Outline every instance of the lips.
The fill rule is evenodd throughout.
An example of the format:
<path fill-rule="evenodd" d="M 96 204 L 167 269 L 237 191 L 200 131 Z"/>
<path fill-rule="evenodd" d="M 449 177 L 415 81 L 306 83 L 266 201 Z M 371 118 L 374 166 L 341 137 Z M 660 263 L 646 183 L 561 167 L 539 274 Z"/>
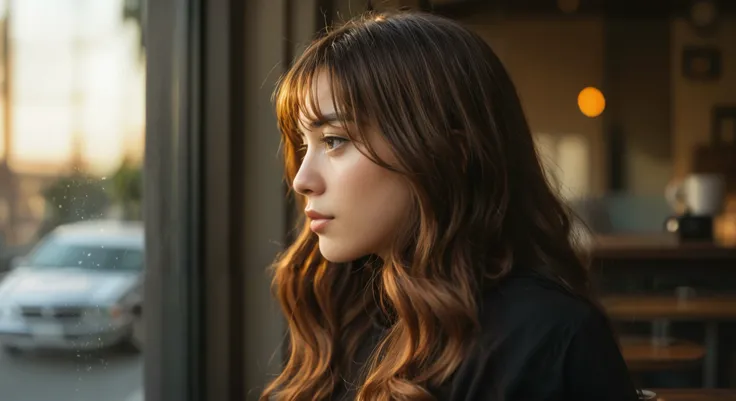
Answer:
<path fill-rule="evenodd" d="M 313 232 L 318 233 L 322 232 L 333 219 L 334 217 L 320 213 L 311 209 L 305 211 L 306 216 L 311 220 L 310 224 L 310 228 Z"/>
<path fill-rule="evenodd" d="M 313 220 L 326 220 L 331 219 L 334 217 L 320 213 L 312 209 L 308 209 L 304 211 L 307 217 Z"/>

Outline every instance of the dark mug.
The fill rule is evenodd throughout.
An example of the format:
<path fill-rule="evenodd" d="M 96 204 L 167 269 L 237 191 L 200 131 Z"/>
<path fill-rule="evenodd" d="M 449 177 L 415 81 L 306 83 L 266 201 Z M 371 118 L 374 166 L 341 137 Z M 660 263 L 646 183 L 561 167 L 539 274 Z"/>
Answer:
<path fill-rule="evenodd" d="M 680 216 L 672 216 L 666 219 L 665 224 L 665 230 L 669 232 L 678 234 L 679 238 L 682 240 L 690 240 L 709 241 L 713 240 L 713 216 L 697 216 L 689 214 L 685 214 Z"/>

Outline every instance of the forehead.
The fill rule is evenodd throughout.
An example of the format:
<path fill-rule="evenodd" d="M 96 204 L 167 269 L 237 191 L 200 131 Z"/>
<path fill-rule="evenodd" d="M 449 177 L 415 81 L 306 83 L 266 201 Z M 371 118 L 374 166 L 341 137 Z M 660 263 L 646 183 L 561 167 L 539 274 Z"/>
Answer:
<path fill-rule="evenodd" d="M 316 74 L 309 87 L 305 92 L 302 100 L 304 107 L 300 107 L 299 121 L 303 128 L 308 128 L 312 122 L 319 120 L 323 116 L 327 114 L 334 113 L 336 108 L 334 103 L 331 84 L 329 74 L 323 71 Z"/>

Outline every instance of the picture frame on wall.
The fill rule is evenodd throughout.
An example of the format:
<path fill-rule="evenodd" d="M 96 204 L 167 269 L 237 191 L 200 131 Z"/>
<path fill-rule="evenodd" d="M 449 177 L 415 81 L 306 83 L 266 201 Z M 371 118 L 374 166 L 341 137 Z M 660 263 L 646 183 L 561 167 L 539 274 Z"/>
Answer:
<path fill-rule="evenodd" d="M 722 174 L 726 180 L 727 191 L 736 194 L 736 104 L 716 104 L 711 111 L 711 142 L 700 144 L 695 148 L 693 170 L 698 173 L 713 173 Z"/>
<path fill-rule="evenodd" d="M 722 58 L 721 51 L 717 48 L 713 47 L 693 46 L 688 46 L 683 49 L 682 58 L 682 68 L 684 77 L 692 80 L 705 81 L 714 81 L 720 79 L 722 68 Z"/>

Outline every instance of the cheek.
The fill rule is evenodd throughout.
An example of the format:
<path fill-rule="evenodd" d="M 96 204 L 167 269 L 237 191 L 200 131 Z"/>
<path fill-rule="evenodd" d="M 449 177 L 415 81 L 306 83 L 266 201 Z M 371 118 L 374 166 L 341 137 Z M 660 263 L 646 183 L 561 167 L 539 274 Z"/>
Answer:
<path fill-rule="evenodd" d="M 350 149 L 349 153 L 341 157 L 330 162 L 330 169 L 329 173 L 325 175 L 327 179 L 327 188 L 333 192 L 338 201 L 338 205 L 341 209 L 346 208 L 352 209 L 352 205 L 368 196 L 373 192 L 372 189 L 380 179 L 381 168 L 374 163 L 355 149 Z"/>
<path fill-rule="evenodd" d="M 334 262 L 350 261 L 369 254 L 382 254 L 390 248 L 395 235 L 401 231 L 400 227 L 408 221 L 412 200 L 408 182 L 400 175 L 379 166 L 353 148 L 352 152 L 330 161 L 324 175 L 327 189 L 325 196 L 326 203 L 334 207 L 335 221 L 327 230 L 320 235 L 320 249 L 324 257 Z"/>
<path fill-rule="evenodd" d="M 334 188 L 340 193 L 341 207 L 347 207 L 353 210 L 359 205 L 361 209 L 366 211 L 374 209 L 386 210 L 387 208 L 391 209 L 394 203 L 401 204 L 408 191 L 408 187 L 404 182 L 401 176 L 377 165 L 361 154 L 360 157 L 349 161 L 335 169 L 335 175 Z"/>
<path fill-rule="evenodd" d="M 385 169 L 375 164 L 364 156 L 362 161 L 357 162 L 340 176 L 342 191 L 341 209 L 346 211 L 353 230 L 361 238 L 370 243 L 371 247 L 377 242 L 391 236 L 408 218 L 408 213 L 411 203 L 411 197 L 408 184 L 405 179 L 398 174 Z"/>

